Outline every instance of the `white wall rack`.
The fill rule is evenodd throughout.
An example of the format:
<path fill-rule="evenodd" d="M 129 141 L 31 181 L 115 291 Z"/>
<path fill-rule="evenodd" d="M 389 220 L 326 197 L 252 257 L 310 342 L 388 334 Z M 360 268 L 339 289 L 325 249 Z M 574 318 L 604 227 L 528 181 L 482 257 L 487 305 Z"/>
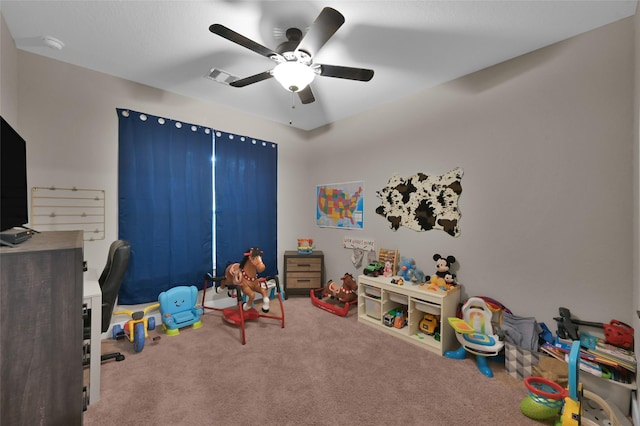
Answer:
<path fill-rule="evenodd" d="M 52 187 L 33 187 L 31 194 L 31 219 L 30 224 L 32 228 L 38 231 L 55 231 L 82 230 L 84 234 L 84 241 L 104 240 L 105 236 L 105 191 L 97 189 L 67 188 Z"/>

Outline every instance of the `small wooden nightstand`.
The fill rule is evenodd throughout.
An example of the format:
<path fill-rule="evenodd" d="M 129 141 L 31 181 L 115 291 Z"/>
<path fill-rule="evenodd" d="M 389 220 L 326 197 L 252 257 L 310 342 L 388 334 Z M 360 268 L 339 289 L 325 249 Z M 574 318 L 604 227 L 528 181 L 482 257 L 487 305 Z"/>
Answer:
<path fill-rule="evenodd" d="M 289 295 L 310 295 L 310 290 L 322 287 L 324 282 L 324 256 L 322 251 L 315 251 L 310 254 L 300 254 L 296 251 L 286 251 L 284 255 L 284 294 L 287 299 Z"/>

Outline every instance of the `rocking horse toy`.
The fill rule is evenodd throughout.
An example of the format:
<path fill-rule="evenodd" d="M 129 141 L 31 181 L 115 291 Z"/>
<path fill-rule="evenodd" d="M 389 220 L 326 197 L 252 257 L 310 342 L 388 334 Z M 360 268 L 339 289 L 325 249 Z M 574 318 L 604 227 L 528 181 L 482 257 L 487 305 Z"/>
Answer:
<path fill-rule="evenodd" d="M 258 278 L 257 274 L 264 271 L 265 266 L 262 260 L 263 251 L 256 247 L 252 247 L 246 252 L 243 259 L 240 263 L 235 263 L 228 265 L 225 271 L 225 280 L 220 282 L 220 286 L 216 288 L 216 292 L 220 291 L 227 287 L 229 283 L 236 286 L 240 285 L 244 294 L 247 296 L 247 301 L 242 305 L 243 311 L 248 311 L 252 306 L 257 292 L 261 293 L 263 302 L 262 310 L 265 314 L 269 312 L 269 299 L 268 295 L 269 291 L 265 281 Z"/>
<path fill-rule="evenodd" d="M 345 273 L 341 279 L 342 285 L 338 285 L 332 279 L 328 282 L 326 287 L 310 290 L 310 295 L 312 304 L 324 310 L 340 316 L 347 316 L 351 305 L 357 304 L 357 282 L 351 273 Z"/>
<path fill-rule="evenodd" d="M 264 271 L 265 266 L 262 260 L 263 251 L 256 247 L 252 247 L 245 253 L 242 262 L 228 265 L 225 271 L 225 275 L 220 277 L 214 277 L 210 274 L 205 274 L 204 279 L 202 308 L 223 312 L 223 319 L 229 323 L 241 326 L 242 344 L 246 344 L 245 327 L 245 321 L 252 320 L 262 317 L 281 320 L 281 328 L 284 328 L 284 312 L 278 277 L 274 276 L 263 278 L 258 277 L 258 273 Z M 205 305 L 206 290 L 209 283 L 213 283 L 216 293 L 226 288 L 229 292 L 229 296 L 237 297 L 237 306 L 228 308 L 218 308 Z M 270 309 L 270 303 L 269 294 L 271 290 L 269 283 L 274 283 L 275 295 L 279 302 L 281 315 L 267 315 Z M 257 292 L 262 295 L 262 313 L 253 307 Z"/>

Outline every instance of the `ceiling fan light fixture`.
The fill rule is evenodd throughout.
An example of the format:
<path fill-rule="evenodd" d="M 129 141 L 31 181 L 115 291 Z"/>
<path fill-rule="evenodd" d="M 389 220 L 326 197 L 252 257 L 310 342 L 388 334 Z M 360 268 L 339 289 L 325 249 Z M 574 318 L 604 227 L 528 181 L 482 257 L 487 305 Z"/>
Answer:
<path fill-rule="evenodd" d="M 293 92 L 299 92 L 308 86 L 313 80 L 315 76 L 315 72 L 308 66 L 299 62 L 293 61 L 286 61 L 278 64 L 273 70 L 273 77 L 287 90 Z"/>

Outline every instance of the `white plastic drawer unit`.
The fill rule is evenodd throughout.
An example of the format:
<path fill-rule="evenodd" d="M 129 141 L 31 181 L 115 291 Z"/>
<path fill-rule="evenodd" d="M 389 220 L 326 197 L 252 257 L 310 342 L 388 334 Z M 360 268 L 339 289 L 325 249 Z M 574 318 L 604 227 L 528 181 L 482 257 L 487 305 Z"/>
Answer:
<path fill-rule="evenodd" d="M 423 300 L 419 299 L 413 299 L 415 307 L 419 311 L 436 315 L 440 315 L 441 309 L 441 305 L 436 303 Z"/>
<path fill-rule="evenodd" d="M 408 296 L 391 292 L 389 292 L 389 298 L 391 301 L 399 303 L 404 305 L 408 305 Z"/>
<path fill-rule="evenodd" d="M 382 293 L 380 288 L 369 286 L 365 286 L 365 294 L 370 297 L 379 298 L 381 298 L 381 293 Z"/>
<path fill-rule="evenodd" d="M 366 308 L 366 315 L 379 320 L 381 319 L 381 302 L 378 300 L 368 298 L 365 300 Z"/>

